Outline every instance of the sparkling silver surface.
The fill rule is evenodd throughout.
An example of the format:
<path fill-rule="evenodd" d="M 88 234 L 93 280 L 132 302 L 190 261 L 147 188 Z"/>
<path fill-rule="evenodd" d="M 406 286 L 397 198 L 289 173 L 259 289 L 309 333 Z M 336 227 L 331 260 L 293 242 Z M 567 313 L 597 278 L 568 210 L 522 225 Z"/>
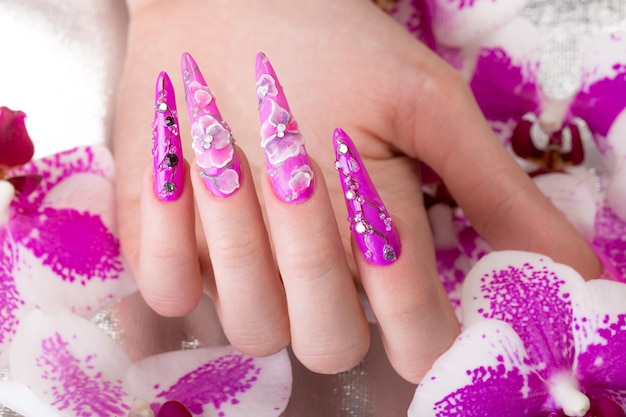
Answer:
<path fill-rule="evenodd" d="M 37 158 L 81 144 L 106 143 L 110 140 L 112 111 L 116 86 L 122 65 L 127 17 L 123 0 L 0 0 L 0 37 L 3 41 L 3 53 L 0 62 L 0 104 L 26 111 L 28 127 L 36 143 Z M 356 369 L 334 376 L 316 375 L 306 370 L 294 360 L 294 381 L 292 400 L 282 417 L 382 417 L 405 416 L 414 388 L 396 375 L 385 358 L 378 330 L 372 326 L 372 348 L 366 359 Z M 578 86 L 580 54 L 585 40 L 602 31 L 619 29 L 626 30 L 626 0 L 531 0 L 524 14 L 539 26 L 544 45 L 544 56 L 540 80 L 552 97 L 568 97 Z M 207 299 L 188 317 L 181 319 L 164 319 L 153 314 L 136 294 L 124 300 L 115 309 L 101 313 L 94 320 L 105 331 L 120 342 L 134 359 L 174 349 L 214 345 L 225 342 L 211 304 Z M 14 413 L 0 407 L 0 417 L 15 417 Z M 8 376 L 0 370 L 0 380 Z"/>
<path fill-rule="evenodd" d="M 538 27 L 542 41 L 543 49 L 543 56 L 539 78 L 547 94 L 554 98 L 566 98 L 572 96 L 578 89 L 580 82 L 580 58 L 586 42 L 600 33 L 610 31 L 626 31 L 626 0 L 530 0 L 522 14 L 533 22 Z"/>

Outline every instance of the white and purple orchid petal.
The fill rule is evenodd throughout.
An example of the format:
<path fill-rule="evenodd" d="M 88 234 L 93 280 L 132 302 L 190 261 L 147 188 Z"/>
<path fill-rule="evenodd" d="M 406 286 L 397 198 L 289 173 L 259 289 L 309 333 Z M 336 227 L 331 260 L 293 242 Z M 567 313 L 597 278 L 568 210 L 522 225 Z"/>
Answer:
<path fill-rule="evenodd" d="M 241 354 L 228 345 L 223 347 L 205 348 L 172 352 L 150 357 L 133 365 L 128 374 L 128 382 L 135 395 L 148 401 L 156 412 L 162 403 L 173 400 L 181 402 L 196 416 L 245 417 L 270 417 L 279 416 L 286 406 L 291 393 L 292 376 L 290 362 L 286 351 L 264 358 L 254 358 Z"/>
<path fill-rule="evenodd" d="M 36 396 L 28 386 L 14 381 L 0 381 L 0 404 L 8 408 L 24 417 L 62 417 L 56 410 Z"/>
<path fill-rule="evenodd" d="M 437 42 L 450 47 L 463 47 L 475 43 L 485 36 L 504 26 L 520 12 L 526 4 L 527 0 L 426 0 L 430 10 L 433 31 Z"/>
<path fill-rule="evenodd" d="M 592 243 L 596 250 L 601 253 L 603 258 L 610 270 L 612 276 L 619 277 L 624 280 L 626 276 L 626 223 L 618 216 L 613 211 L 610 207 L 604 206 L 598 210 L 595 223 L 595 236 Z"/>
<path fill-rule="evenodd" d="M 547 380 L 550 376 L 570 369 L 574 356 L 574 346 L 571 328 L 572 316 L 571 296 L 574 291 L 580 291 L 583 281 L 579 274 L 570 267 L 556 263 L 546 256 L 520 251 L 502 251 L 490 253 L 477 262 L 467 276 L 463 285 L 462 304 L 462 314 L 464 323 L 468 326 L 485 319 L 497 319 L 509 323 L 523 341 L 532 362 L 536 367 L 540 375 Z"/>
<path fill-rule="evenodd" d="M 576 350 L 575 371 L 576 376 L 591 396 L 607 396 L 615 399 L 618 392 L 622 395 L 621 404 L 626 407 L 626 303 L 626 284 L 607 280 L 593 280 L 586 283 L 582 292 L 573 294 L 574 338 Z"/>
<path fill-rule="evenodd" d="M 537 373 L 528 365 L 531 361 L 520 338 L 507 323 L 494 320 L 486 320 L 469 327 L 460 335 L 451 348 L 437 360 L 417 388 L 408 412 L 408 417 L 505 416 L 533 416 L 539 411 L 548 398 L 548 389 Z"/>
<path fill-rule="evenodd" d="M 13 200 L 13 215 L 7 224 L 8 238 L 12 241 L 15 260 L 12 271 L 18 290 L 24 298 L 35 305 L 53 310 L 70 311 L 90 316 L 115 299 L 135 291 L 136 287 L 120 251 L 119 241 L 116 235 L 115 210 L 115 192 L 112 180 L 112 161 L 110 153 L 104 148 L 80 148 L 37 161 L 21 169 L 27 173 L 40 174 L 43 178 L 39 186 L 28 195 Z"/>
<path fill-rule="evenodd" d="M 12 275 L 14 256 L 11 243 L 6 237 L 6 229 L 0 228 L 0 260 L 0 294 L 3 294 L 0 298 L 0 369 L 5 368 L 8 364 L 10 352 L 9 351 L 14 336 L 26 311 L 30 309 L 17 289 Z"/>
<path fill-rule="evenodd" d="M 524 18 L 516 18 L 503 28 L 486 37 L 481 43 L 473 75 L 470 84 L 480 108 L 500 138 L 506 142 L 511 136 L 516 123 L 527 113 L 538 113 L 540 106 L 541 94 L 537 81 L 541 55 L 541 43 L 537 28 Z M 524 37 L 518 34 L 524 32 Z"/>
<path fill-rule="evenodd" d="M 598 206 L 596 197 L 588 182 L 583 178 L 568 174 L 560 173 L 549 173 L 534 177 L 534 182 L 538 187 L 588 241 L 592 241 L 595 234 L 595 220 Z"/>
<path fill-rule="evenodd" d="M 225 195 L 229 195 L 231 194 L 240 187 L 240 179 L 239 174 L 235 170 L 231 169 L 227 169 L 218 175 L 214 176 L 205 176 L 206 179 L 213 182 L 218 190 Z"/>
<path fill-rule="evenodd" d="M 124 260 L 121 255 L 118 239 L 105 224 L 99 215 L 70 208 L 59 209 L 48 207 L 33 212 L 15 213 L 8 225 L 10 236 L 14 243 L 15 262 L 13 266 L 13 274 L 17 288 L 24 298 L 35 305 L 53 310 L 65 310 L 88 316 L 93 314 L 116 299 L 135 291 L 136 287 Z M 105 206 L 112 205 L 114 201 L 113 194 L 99 196 L 98 200 Z"/>
<path fill-rule="evenodd" d="M 604 142 L 611 126 L 617 117 L 626 107 L 626 33 L 607 33 L 599 36 L 589 43 L 583 56 L 582 63 L 582 77 L 580 91 L 575 97 L 570 108 L 572 115 L 582 118 L 586 122 L 594 136 L 598 146 L 601 151 L 608 147 Z"/>
<path fill-rule="evenodd" d="M 607 135 L 606 142 L 607 149 L 604 150 L 603 155 L 605 163 L 611 172 L 607 179 L 606 194 L 607 204 L 622 221 L 626 221 L 626 109 L 617 116 Z"/>
<path fill-rule="evenodd" d="M 132 398 L 124 381 L 125 376 L 131 364 L 130 359 L 117 343 L 91 322 L 74 315 L 46 313 L 40 310 L 34 310 L 24 320 L 12 344 L 10 367 L 12 377 L 15 381 L 28 385 L 39 398 L 64 415 L 70 417 L 81 416 L 114 417 L 125 416 L 130 408 Z"/>
<path fill-rule="evenodd" d="M 28 204 L 31 206 L 40 204 L 50 190 L 60 182 L 65 180 L 74 175 L 84 173 L 95 174 L 111 181 L 114 181 L 114 162 L 110 152 L 103 144 L 84 147 L 79 147 L 58 153 L 51 156 L 33 161 L 11 171 L 12 176 L 36 174 L 42 176 L 42 180 L 37 188 L 27 196 L 21 196 L 19 203 L 22 207 Z"/>

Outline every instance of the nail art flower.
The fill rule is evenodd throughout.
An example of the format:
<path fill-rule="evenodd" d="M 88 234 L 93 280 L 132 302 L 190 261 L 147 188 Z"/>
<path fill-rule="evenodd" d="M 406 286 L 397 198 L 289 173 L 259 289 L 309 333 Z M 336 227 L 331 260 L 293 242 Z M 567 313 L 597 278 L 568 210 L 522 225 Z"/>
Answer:
<path fill-rule="evenodd" d="M 271 164 L 276 165 L 283 163 L 288 159 L 298 155 L 303 151 L 304 143 L 303 138 L 298 129 L 298 124 L 292 116 L 289 111 L 283 108 L 272 100 L 271 103 L 271 111 L 268 118 L 261 126 L 261 135 L 262 139 L 261 146 L 265 148 Z"/>
<path fill-rule="evenodd" d="M 554 262 L 545 256 L 521 252 L 491 252 L 480 260 L 467 276 L 463 289 L 462 306 L 465 329 L 449 351 L 438 359 L 418 387 L 409 411 L 409 416 L 483 416 L 487 415 L 538 416 L 624 416 L 626 404 L 626 331 L 626 285 L 608 280 L 585 281 L 571 268 Z"/>
<path fill-rule="evenodd" d="M 197 155 L 196 158 L 197 163 L 204 171 L 208 175 L 216 175 L 220 169 L 231 163 L 234 153 L 234 149 L 232 145 L 231 133 L 218 121 L 210 115 L 200 116 L 197 121 L 193 123 L 191 130 L 193 141 L 192 146 Z"/>
<path fill-rule="evenodd" d="M 0 402 L 15 408 L 27 417 L 40 417 L 36 410 L 45 408 L 59 416 L 78 417 L 98 416 L 103 417 L 138 416 L 143 404 L 147 416 L 176 417 L 186 409 L 195 416 L 275 417 L 283 411 L 291 393 L 291 367 L 286 351 L 264 358 L 255 359 L 235 351 L 229 346 L 176 351 L 149 357 L 134 364 L 119 344 L 91 322 L 71 314 L 52 314 L 36 309 L 27 316 L 12 345 L 11 372 L 12 381 L 0 383 Z M 20 398 L 14 398 L 8 388 L 21 391 Z M 25 402 L 24 396 L 36 397 L 37 401 Z M 172 401 L 182 404 L 184 408 L 168 405 Z M 166 405 L 170 411 L 161 410 Z"/>
<path fill-rule="evenodd" d="M 213 93 L 206 83 L 193 57 L 186 52 L 182 57 L 181 62 L 186 101 L 191 124 L 192 144 L 196 158 L 196 164 L 201 168 L 200 172 L 208 189 L 215 195 L 219 197 L 228 197 L 240 188 L 241 169 L 235 149 L 234 140 L 229 127 L 223 120 L 215 100 Z"/>

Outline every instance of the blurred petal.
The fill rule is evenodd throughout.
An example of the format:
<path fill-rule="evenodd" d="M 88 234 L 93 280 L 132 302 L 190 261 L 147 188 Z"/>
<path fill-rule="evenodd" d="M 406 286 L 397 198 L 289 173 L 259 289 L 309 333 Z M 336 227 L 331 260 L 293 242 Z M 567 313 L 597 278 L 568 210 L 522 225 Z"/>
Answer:
<path fill-rule="evenodd" d="M 610 208 L 605 206 L 598 210 L 595 223 L 595 237 L 592 243 L 596 250 L 603 254 L 606 261 L 614 272 L 616 276 L 626 279 L 626 222 L 622 221 Z"/>
<path fill-rule="evenodd" d="M 595 233 L 595 221 L 597 209 L 596 199 L 593 192 L 588 183 L 584 178 L 580 178 L 573 175 L 560 173 L 552 173 L 537 176 L 533 178 L 536 185 L 567 218 L 588 241 L 592 241 Z"/>
<path fill-rule="evenodd" d="M 466 417 L 499 416 L 533 416 L 545 402 L 548 396 L 547 388 L 538 375 L 529 368 L 530 359 L 525 351 L 522 341 L 509 325 L 503 322 L 492 320 L 485 320 L 470 327 L 462 333 L 452 347 L 438 359 L 418 387 L 408 412 L 408 417 L 443 417 L 462 416 Z"/>
<path fill-rule="evenodd" d="M 264 358 L 253 358 L 237 352 L 230 346 L 213 348 L 204 348 L 172 352 L 150 357 L 133 365 L 128 375 L 128 382 L 134 394 L 153 404 L 153 409 L 158 410 L 159 404 L 171 400 L 180 401 L 195 415 L 201 416 L 242 417 L 269 417 L 279 416 L 286 406 L 291 393 L 292 376 L 290 362 L 286 351 Z"/>
<path fill-rule="evenodd" d="M 136 287 L 120 251 L 119 241 L 116 235 L 115 210 L 115 192 L 112 180 L 113 164 L 111 156 L 106 148 L 95 147 L 91 148 L 79 148 L 36 161 L 16 171 L 21 174 L 37 174 L 42 176 L 42 182 L 29 195 L 19 195 L 12 204 L 14 213 L 8 224 L 9 237 L 14 243 L 14 257 L 13 274 L 18 289 L 25 299 L 39 306 L 54 310 L 67 310 L 85 315 L 91 315 L 113 300 L 135 291 Z"/>
<path fill-rule="evenodd" d="M 541 41 L 536 27 L 524 18 L 516 18 L 506 26 L 486 37 L 481 43 L 473 77 L 470 84 L 480 108 L 496 132 L 502 138 L 508 141 L 516 124 L 527 113 L 531 112 L 538 113 L 540 105 L 540 93 L 537 81 L 541 55 Z M 520 32 L 525 35 L 519 37 Z"/>
<path fill-rule="evenodd" d="M 614 399 L 621 399 L 622 406 L 626 406 L 626 303 L 626 284 L 605 280 L 593 280 L 585 283 L 582 293 L 573 295 L 574 329 L 574 338 L 577 356 L 575 366 L 575 371 L 578 379 L 584 385 L 591 396 L 597 396 L 604 395 Z"/>
<path fill-rule="evenodd" d="M 533 363 L 541 376 L 547 380 L 556 373 L 571 369 L 574 353 L 572 330 L 571 295 L 574 291 L 580 291 L 584 281 L 577 272 L 567 266 L 553 262 L 550 258 L 538 254 L 516 251 L 491 252 L 477 262 L 467 276 L 463 286 L 462 305 L 463 322 L 468 326 L 485 319 L 497 319 L 509 323 L 522 340 Z"/>
<path fill-rule="evenodd" d="M 54 409 L 47 404 L 41 401 L 26 385 L 12 381 L 0 381 L 0 404 L 16 412 L 25 417 L 60 417 L 61 415 Z"/>
<path fill-rule="evenodd" d="M 431 18 L 429 8 L 425 1 L 405 0 L 397 0 L 388 12 L 396 21 L 402 25 L 419 40 L 430 48 L 435 50 L 435 42 L 432 30 Z"/>
<path fill-rule="evenodd" d="M 460 47 L 471 44 L 506 24 L 520 12 L 526 4 L 527 0 L 427 0 L 431 15 L 433 31 L 437 41 L 447 46 Z"/>
<path fill-rule="evenodd" d="M 626 109 L 619 114 L 609 130 L 606 140 L 606 144 L 607 148 L 604 153 L 605 161 L 611 172 L 608 181 L 606 190 L 607 204 L 622 221 L 626 221 Z"/>
<path fill-rule="evenodd" d="M 123 379 L 131 364 L 130 359 L 117 343 L 89 321 L 73 315 L 66 314 L 52 315 L 35 309 L 25 319 L 13 342 L 10 367 L 12 377 L 17 381 L 28 385 L 41 400 L 49 404 L 64 415 L 72 417 L 80 416 L 117 417 L 127 415 L 132 400 Z"/>
<path fill-rule="evenodd" d="M 570 110 L 572 114 L 585 120 L 592 132 L 601 151 L 607 147 L 604 141 L 611 126 L 620 112 L 626 108 L 626 33 L 606 33 L 599 36 L 589 43 L 582 59 L 582 78 L 580 90 L 572 102 Z"/>

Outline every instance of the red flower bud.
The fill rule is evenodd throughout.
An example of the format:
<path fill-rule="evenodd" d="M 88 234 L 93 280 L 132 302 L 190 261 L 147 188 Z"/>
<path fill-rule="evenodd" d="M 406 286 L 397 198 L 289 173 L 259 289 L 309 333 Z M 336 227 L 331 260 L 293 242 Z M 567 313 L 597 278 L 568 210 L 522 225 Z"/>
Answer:
<path fill-rule="evenodd" d="M 11 167 L 22 165 L 30 161 L 34 153 L 34 146 L 28 134 L 24 121 L 26 116 L 24 112 L 20 111 L 14 111 L 6 107 L 0 107 L 0 166 Z"/>

